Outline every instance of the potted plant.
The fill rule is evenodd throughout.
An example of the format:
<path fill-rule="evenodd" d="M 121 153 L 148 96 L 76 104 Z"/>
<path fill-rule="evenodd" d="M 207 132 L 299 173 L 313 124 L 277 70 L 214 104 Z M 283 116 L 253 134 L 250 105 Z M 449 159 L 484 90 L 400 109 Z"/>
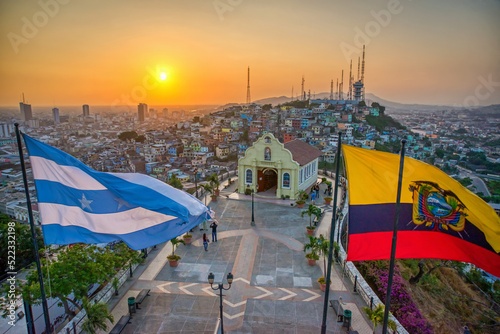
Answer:
<path fill-rule="evenodd" d="M 326 183 L 327 182 L 327 178 L 325 177 L 322 178 L 322 183 Z"/>
<path fill-rule="evenodd" d="M 324 197 L 325 205 L 330 205 L 331 201 L 332 201 L 332 197 Z"/>
<path fill-rule="evenodd" d="M 381 304 L 378 304 L 373 310 L 369 307 L 364 307 L 362 308 L 365 313 L 369 319 L 373 324 L 373 333 L 375 333 L 376 328 L 378 324 L 383 323 L 384 320 L 385 306 Z M 387 323 L 389 328 L 394 331 L 396 330 L 396 325 L 394 321 L 390 319 L 388 319 Z"/>
<path fill-rule="evenodd" d="M 326 289 L 326 281 L 325 277 L 320 277 L 318 280 L 319 285 L 320 283 L 320 288 L 323 293 Z M 331 284 L 331 279 L 330 282 Z"/>
<path fill-rule="evenodd" d="M 220 191 L 219 190 L 219 186 L 220 184 L 219 179 L 217 174 L 214 173 L 210 175 L 209 180 L 211 187 L 212 185 L 214 195 L 217 196 L 219 196 Z"/>
<path fill-rule="evenodd" d="M 115 277 L 112 282 L 112 285 L 115 290 L 115 295 L 118 295 L 119 283 L 119 282 L 118 278 Z"/>
<path fill-rule="evenodd" d="M 302 201 L 308 200 L 309 196 L 306 191 L 303 190 L 299 190 L 297 194 L 297 200 L 304 200 Z"/>
<path fill-rule="evenodd" d="M 309 243 L 305 244 L 303 250 L 305 252 L 310 249 L 310 253 L 307 253 L 305 256 L 307 260 L 309 265 L 313 266 L 315 265 L 317 260 L 319 260 L 318 249 L 318 238 L 317 238 L 313 236 L 309 236 Z"/>
<path fill-rule="evenodd" d="M 305 203 L 305 201 L 303 200 L 299 200 L 294 203 L 296 203 L 298 208 L 303 208 Z"/>
<path fill-rule="evenodd" d="M 185 244 L 191 244 L 192 239 L 192 235 L 188 233 L 186 233 L 183 237 Z"/>
<path fill-rule="evenodd" d="M 180 256 L 176 255 L 175 254 L 175 250 L 178 246 L 181 243 L 185 245 L 185 244 L 184 240 L 175 238 L 174 238 L 169 241 L 172 243 L 172 254 L 166 257 L 168 258 L 170 267 L 177 267 L 178 263 L 178 262 L 181 258 Z"/>
<path fill-rule="evenodd" d="M 301 212 L 301 217 L 302 217 L 306 214 L 309 216 L 310 220 L 310 225 L 306 227 L 307 231 L 307 234 L 311 236 L 314 234 L 315 227 L 313 226 L 312 225 L 312 216 L 316 216 L 319 219 L 321 215 L 321 209 L 313 204 L 309 204 L 308 209 Z"/>

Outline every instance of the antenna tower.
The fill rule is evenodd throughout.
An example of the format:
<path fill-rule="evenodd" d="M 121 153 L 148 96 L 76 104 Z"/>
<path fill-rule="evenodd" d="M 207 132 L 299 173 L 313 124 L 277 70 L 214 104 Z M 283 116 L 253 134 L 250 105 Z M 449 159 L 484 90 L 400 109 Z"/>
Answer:
<path fill-rule="evenodd" d="M 362 100 L 365 101 L 365 91 L 364 80 L 365 62 L 365 45 L 363 45 L 363 52 L 362 61 L 361 78 L 361 83 L 363 84 L 362 93 Z"/>
<path fill-rule="evenodd" d="M 348 100 L 352 100 L 352 58 L 350 62 L 350 67 L 349 82 L 348 99 Z"/>
<path fill-rule="evenodd" d="M 301 99 L 302 97 L 305 101 L 305 99 L 304 85 L 305 81 L 304 76 L 302 76 L 301 91 Z"/>
<path fill-rule="evenodd" d="M 292 84 L 291 100 L 292 101 L 294 101 L 294 88 Z"/>
<path fill-rule="evenodd" d="M 330 100 L 333 100 L 333 78 L 331 81 L 330 98 Z"/>
<path fill-rule="evenodd" d="M 343 72 L 344 72 L 342 69 L 342 73 L 340 87 L 340 92 L 339 99 L 342 100 L 343 100 Z"/>
<path fill-rule="evenodd" d="M 250 86 L 250 69 L 248 66 L 248 70 L 247 85 L 247 94 L 246 103 L 249 104 L 251 103 Z"/>
<path fill-rule="evenodd" d="M 336 100 L 339 100 L 339 82 L 337 77 L 336 86 Z"/>
<path fill-rule="evenodd" d="M 361 80 L 360 79 L 360 57 L 358 57 L 358 66 L 357 77 L 357 81 Z"/>

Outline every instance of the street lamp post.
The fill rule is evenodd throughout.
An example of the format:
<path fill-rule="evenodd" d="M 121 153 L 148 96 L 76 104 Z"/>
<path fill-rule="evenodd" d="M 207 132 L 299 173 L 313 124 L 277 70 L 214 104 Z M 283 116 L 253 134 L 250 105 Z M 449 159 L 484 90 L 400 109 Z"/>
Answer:
<path fill-rule="evenodd" d="M 197 168 L 194 169 L 195 186 L 195 196 L 198 200 L 197 182 Z"/>
<path fill-rule="evenodd" d="M 214 278 L 214 274 L 211 272 L 208 276 L 208 280 L 212 289 L 215 290 L 219 290 L 220 304 L 220 309 L 221 329 L 221 334 L 224 334 L 223 319 L 223 306 L 222 302 L 223 302 L 222 296 L 223 298 L 222 291 L 225 290 L 230 290 L 233 279 L 233 274 L 228 272 L 227 277 L 227 281 L 229 285 L 226 289 L 221 282 L 219 283 L 217 287 L 213 288 Z"/>
<path fill-rule="evenodd" d="M 252 188 L 251 192 L 252 204 L 252 211 L 251 226 L 255 226 L 254 211 L 254 194 L 255 190 Z M 256 189 L 258 189 L 258 183 L 256 186 Z M 249 187 L 249 185 L 246 186 Z"/>

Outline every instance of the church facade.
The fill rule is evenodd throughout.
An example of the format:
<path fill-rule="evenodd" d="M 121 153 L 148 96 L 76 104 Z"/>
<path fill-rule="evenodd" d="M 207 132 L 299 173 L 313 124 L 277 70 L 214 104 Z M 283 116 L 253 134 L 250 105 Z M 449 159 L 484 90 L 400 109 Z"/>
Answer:
<path fill-rule="evenodd" d="M 264 134 L 250 147 L 245 151 L 245 156 L 239 159 L 238 164 L 238 193 L 245 193 L 246 189 L 253 190 L 256 194 L 269 197 L 297 199 L 298 190 L 305 190 L 317 181 L 318 169 L 318 159 L 323 153 L 314 147 L 298 139 L 292 141 L 285 144 L 280 143 L 272 134 Z"/>

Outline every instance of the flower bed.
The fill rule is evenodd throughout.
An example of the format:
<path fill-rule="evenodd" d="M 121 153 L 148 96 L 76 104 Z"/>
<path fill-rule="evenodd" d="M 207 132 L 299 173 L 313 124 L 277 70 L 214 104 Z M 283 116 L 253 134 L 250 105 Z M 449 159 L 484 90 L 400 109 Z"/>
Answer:
<path fill-rule="evenodd" d="M 418 309 L 409 292 L 408 284 L 401 276 L 397 266 L 395 266 L 391 293 L 391 301 L 390 310 L 409 333 L 417 333 L 428 334 L 433 333 L 431 325 L 423 316 Z M 363 261 L 355 263 L 367 281 L 378 294 L 379 298 L 385 302 L 388 282 L 388 261 Z"/>

